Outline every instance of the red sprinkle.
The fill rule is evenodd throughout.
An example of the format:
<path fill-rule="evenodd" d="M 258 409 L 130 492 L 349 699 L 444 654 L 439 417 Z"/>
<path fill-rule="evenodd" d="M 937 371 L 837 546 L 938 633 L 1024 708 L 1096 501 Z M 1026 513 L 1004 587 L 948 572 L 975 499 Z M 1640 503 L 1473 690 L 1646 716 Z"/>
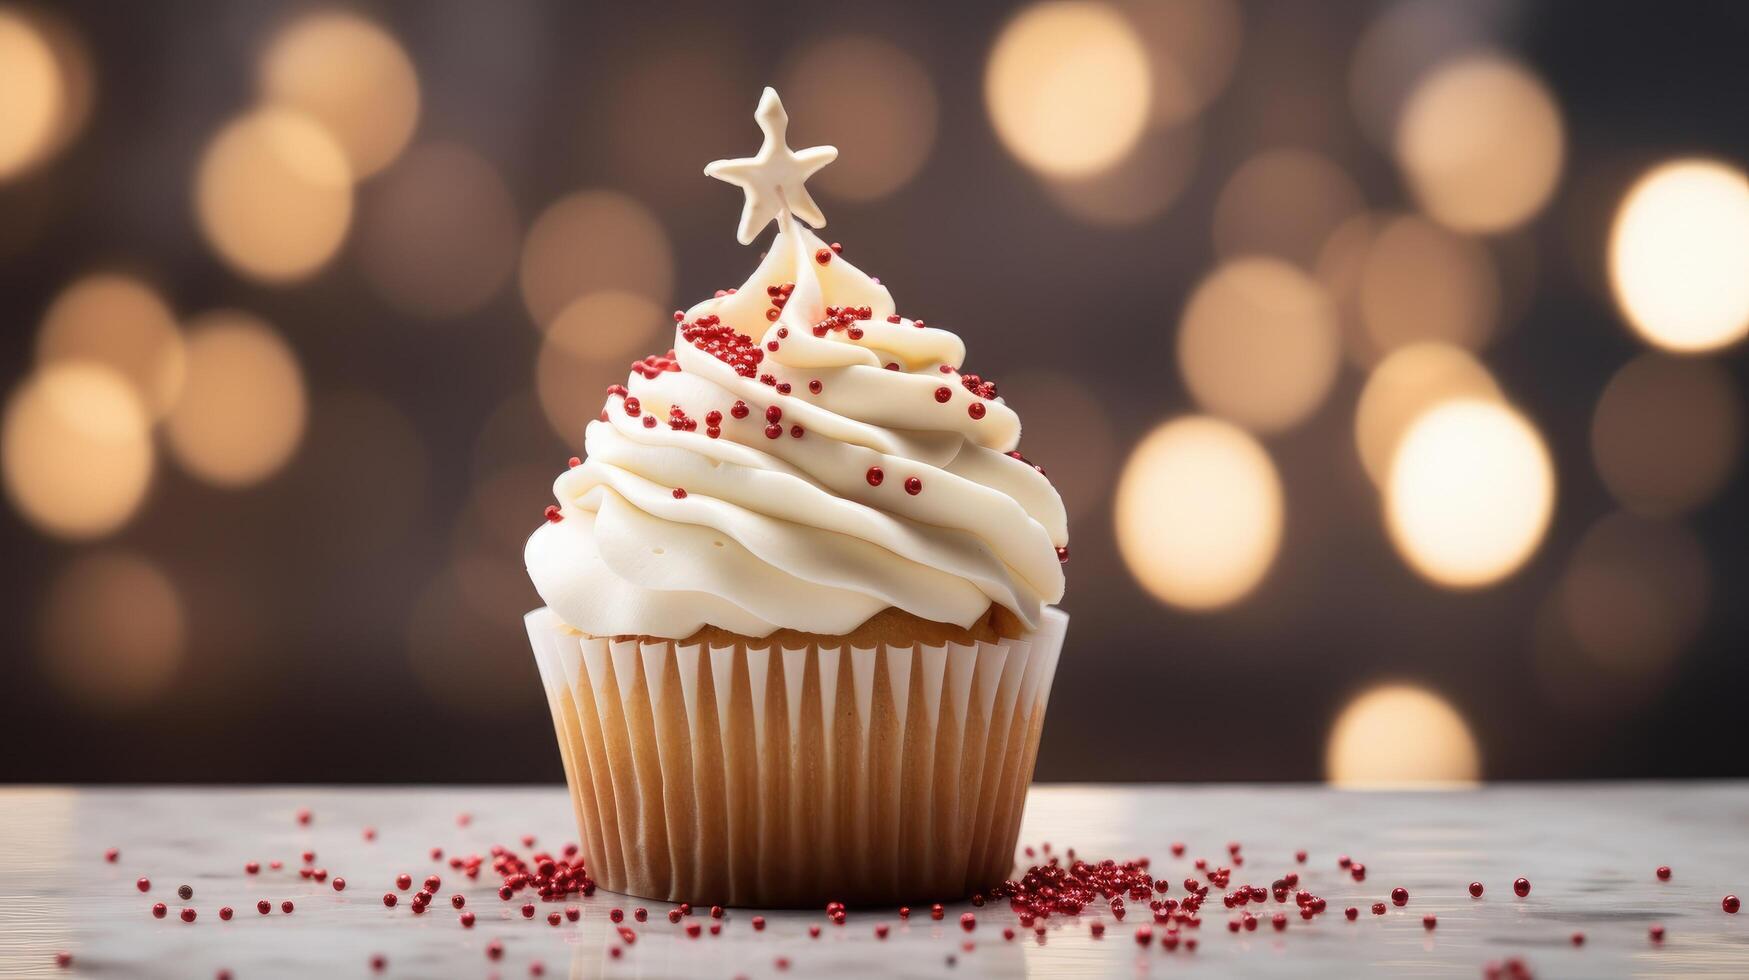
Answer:
<path fill-rule="evenodd" d="M 879 466 L 869 467 L 865 475 L 866 480 L 870 486 L 880 486 L 884 479 L 884 472 Z"/>
<path fill-rule="evenodd" d="M 1386 915 L 1387 907 L 1384 902 L 1376 902 L 1371 906 L 1371 910 L 1374 915 Z"/>
<path fill-rule="evenodd" d="M 297 823 L 304 826 L 308 826 L 312 822 L 313 816 L 311 811 L 307 808 L 302 808 L 297 811 L 296 816 Z"/>
<path fill-rule="evenodd" d="M 64 951 L 60 951 L 55 954 L 55 962 L 57 966 L 64 969 L 70 966 L 73 962 L 73 956 L 70 952 Z"/>
<path fill-rule="evenodd" d="M 194 922 L 197 916 L 196 910 L 190 907 L 186 907 L 180 910 L 179 916 L 183 922 L 188 923 Z"/>
<path fill-rule="evenodd" d="M 1423 916 L 1423 924 L 1425 929 L 1430 931 L 1436 928 L 1437 922 L 1436 916 L 1432 914 L 1427 914 Z"/>
<path fill-rule="evenodd" d="M 1402 887 L 1398 887 L 1393 889 L 1390 896 L 1393 904 L 1399 907 L 1406 906 L 1409 896 L 1408 890 Z"/>
<path fill-rule="evenodd" d="M 342 877 L 335 877 L 332 883 L 332 886 L 337 892 L 346 890 L 346 880 Z"/>
<path fill-rule="evenodd" d="M 1721 906 L 1724 912 L 1731 914 L 1735 914 L 1740 910 L 1741 904 L 1740 899 L 1735 894 L 1728 894 L 1722 899 Z"/>
<path fill-rule="evenodd" d="M 233 918 L 234 910 L 228 906 L 219 908 L 218 914 L 221 920 L 225 921 L 229 921 Z"/>
<path fill-rule="evenodd" d="M 827 264 L 832 258 L 834 254 L 832 250 L 828 248 L 823 248 L 816 251 L 815 256 L 816 262 L 822 265 Z"/>
<path fill-rule="evenodd" d="M 904 487 L 907 493 L 914 496 L 919 494 L 922 489 L 922 481 L 917 477 L 913 476 L 906 479 Z"/>
<path fill-rule="evenodd" d="M 672 492 L 673 499 L 685 499 L 687 496 L 687 491 L 683 488 L 676 487 Z"/>
<path fill-rule="evenodd" d="M 167 907 L 165 903 L 160 902 L 153 905 L 151 911 L 153 916 L 160 919 L 165 918 L 167 914 Z"/>
<path fill-rule="evenodd" d="M 545 518 L 548 522 L 557 523 L 563 519 L 560 509 L 557 505 L 548 505 L 543 512 Z"/>
<path fill-rule="evenodd" d="M 257 902 L 256 907 L 259 914 L 266 915 L 270 913 L 272 907 L 270 902 L 264 899 Z"/>
<path fill-rule="evenodd" d="M 145 877 L 142 877 L 137 880 L 136 884 L 137 890 L 143 893 L 149 891 L 150 887 L 150 883 L 149 879 Z"/>
<path fill-rule="evenodd" d="M 965 912 L 960 918 L 960 924 L 962 929 L 967 932 L 973 931 L 976 926 L 976 918 L 973 912 Z"/>
<path fill-rule="evenodd" d="M 252 875 L 258 874 L 260 870 L 260 864 L 255 861 L 246 862 L 245 869 L 246 873 Z"/>
<path fill-rule="evenodd" d="M 1515 880 L 1512 888 L 1517 896 L 1524 897 L 1528 895 L 1531 889 L 1531 885 L 1527 878 L 1520 877 Z"/>
<path fill-rule="evenodd" d="M 485 951 L 487 958 L 495 961 L 501 959 L 503 954 L 503 946 L 501 941 L 494 939 L 487 944 Z"/>
<path fill-rule="evenodd" d="M 1665 927 L 1661 924 L 1653 924 L 1649 930 L 1649 937 L 1653 943 L 1663 943 L 1665 936 Z"/>
<path fill-rule="evenodd" d="M 293 902 L 289 900 L 281 901 L 280 907 L 283 914 L 291 914 L 294 910 L 294 906 Z"/>
<path fill-rule="evenodd" d="M 1585 940 L 1585 934 L 1581 931 L 1576 931 L 1570 936 L 1572 945 L 1576 947 L 1584 945 Z"/>
<path fill-rule="evenodd" d="M 476 914 L 470 911 L 465 911 L 460 914 L 459 919 L 460 924 L 465 928 L 472 928 L 476 921 Z"/>
<path fill-rule="evenodd" d="M 985 417 L 986 411 L 984 403 L 980 402 L 974 402 L 968 406 L 968 415 L 974 420 L 980 420 Z M 1236 855 L 1235 860 L 1237 861 Z"/>
<path fill-rule="evenodd" d="M 1656 874 L 1659 880 L 1668 881 L 1672 874 L 1670 866 L 1659 866 L 1656 870 Z"/>
<path fill-rule="evenodd" d="M 1359 912 L 1358 908 L 1350 906 L 1346 908 L 1344 913 L 1346 918 L 1351 921 L 1357 920 Z"/>
<path fill-rule="evenodd" d="M 392 908 L 396 906 L 398 902 L 398 898 L 396 894 L 392 892 L 386 892 L 383 896 L 383 904 L 387 907 Z M 264 905 L 267 903 L 261 903 Z"/>
<path fill-rule="evenodd" d="M 1475 898 L 1480 898 L 1484 892 L 1484 885 L 1480 882 L 1473 882 L 1468 886 L 1469 894 Z"/>
<path fill-rule="evenodd" d="M 755 915 L 751 921 L 752 926 L 755 931 L 763 931 L 766 924 L 766 920 L 763 916 Z"/>

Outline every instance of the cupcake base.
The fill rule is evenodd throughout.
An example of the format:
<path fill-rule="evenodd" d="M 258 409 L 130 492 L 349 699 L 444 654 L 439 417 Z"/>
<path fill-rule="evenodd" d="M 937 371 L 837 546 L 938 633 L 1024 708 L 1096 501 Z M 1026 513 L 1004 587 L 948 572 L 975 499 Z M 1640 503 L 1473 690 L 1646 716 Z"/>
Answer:
<path fill-rule="evenodd" d="M 1003 881 L 1012 869 L 1015 842 L 1067 616 L 1049 608 L 1038 632 L 993 643 L 895 646 L 779 648 L 594 638 L 570 630 L 548 609 L 525 617 L 552 711 L 590 875 L 605 889 L 653 900 L 761 907 L 817 907 L 829 901 L 871 906 L 953 900 Z"/>

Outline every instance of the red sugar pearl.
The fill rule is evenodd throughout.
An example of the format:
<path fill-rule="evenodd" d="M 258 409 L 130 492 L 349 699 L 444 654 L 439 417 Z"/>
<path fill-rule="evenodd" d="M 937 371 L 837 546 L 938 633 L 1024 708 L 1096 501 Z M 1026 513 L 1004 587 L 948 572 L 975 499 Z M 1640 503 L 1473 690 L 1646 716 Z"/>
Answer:
<path fill-rule="evenodd" d="M 687 498 L 687 491 L 683 488 L 674 488 L 672 492 L 673 498 L 678 500 Z"/>
<path fill-rule="evenodd" d="M 192 908 L 186 907 L 180 910 L 179 916 L 182 921 L 186 923 L 190 923 L 194 922 L 197 916 L 196 910 Z"/>
<path fill-rule="evenodd" d="M 804 429 L 800 424 L 791 425 L 790 432 L 792 438 L 802 438 L 805 433 Z"/>
<path fill-rule="evenodd" d="M 1277 931 L 1284 931 L 1287 925 L 1287 920 L 1284 913 L 1275 913 L 1272 918 L 1272 926 Z"/>
<path fill-rule="evenodd" d="M 153 916 L 160 919 L 165 918 L 167 914 L 167 907 L 165 903 L 160 902 L 153 905 L 151 911 Z"/>
<path fill-rule="evenodd" d="M 1484 885 L 1480 882 L 1473 882 L 1468 886 L 1469 894 L 1474 898 L 1480 898 L 1484 892 Z"/>
<path fill-rule="evenodd" d="M 1515 880 L 1513 884 L 1513 889 L 1516 895 L 1520 897 L 1525 897 L 1530 893 L 1531 885 L 1527 878 L 1520 877 Z"/>
<path fill-rule="evenodd" d="M 302 808 L 297 811 L 296 816 L 297 823 L 304 826 L 308 826 L 312 822 L 313 816 L 311 811 L 307 808 Z"/>
<path fill-rule="evenodd" d="M 1670 866 L 1659 866 L 1656 870 L 1656 874 L 1659 880 L 1666 881 L 1670 879 L 1672 873 Z"/>
<path fill-rule="evenodd" d="M 888 937 L 889 927 L 887 923 L 877 923 L 874 928 L 874 934 L 877 939 L 884 940 Z"/>
<path fill-rule="evenodd" d="M 768 439 L 779 439 L 783 433 L 783 428 L 781 424 L 776 423 L 772 423 L 765 426 L 764 433 Z"/>
<path fill-rule="evenodd" d="M 1423 925 L 1425 929 L 1430 931 L 1436 928 L 1437 922 L 1437 917 L 1432 914 L 1427 914 L 1423 916 Z"/>
<path fill-rule="evenodd" d="M 1344 913 L 1346 918 L 1350 921 L 1355 921 L 1358 917 L 1359 912 L 1358 908 L 1350 906 L 1346 908 Z"/>
<path fill-rule="evenodd" d="M 260 863 L 255 861 L 246 862 L 245 869 L 246 873 L 252 875 L 258 874 L 260 870 Z"/>
<path fill-rule="evenodd" d="M 498 960 L 502 958 L 503 952 L 503 946 L 500 940 L 491 940 L 485 948 L 486 956 L 492 960 Z"/>
<path fill-rule="evenodd" d="M 725 911 L 723 907 L 719 905 L 712 905 L 709 911 L 709 914 L 712 918 L 719 919 L 723 918 Z"/>
<path fill-rule="evenodd" d="M 763 916 L 755 915 L 751 921 L 752 926 L 755 931 L 763 931 L 767 922 Z"/>
<path fill-rule="evenodd" d="M 219 909 L 218 914 L 221 920 L 229 921 L 233 918 L 234 910 L 230 907 L 226 906 Z"/>
<path fill-rule="evenodd" d="M 177 891 L 178 897 L 185 901 L 191 899 L 193 895 L 193 890 L 191 886 L 184 884 L 178 887 Z"/>
<path fill-rule="evenodd" d="M 395 881 L 396 887 L 402 891 L 406 891 L 411 887 L 412 879 L 409 874 L 404 873 L 397 875 Z"/>
<path fill-rule="evenodd" d="M 1574 947 L 1583 946 L 1585 939 L 1585 934 L 1581 931 L 1575 931 L 1571 936 L 1571 942 Z"/>
<path fill-rule="evenodd" d="M 737 419 L 744 419 L 749 415 L 750 411 L 747 405 L 743 402 L 738 400 L 731 407 L 730 414 Z"/>
<path fill-rule="evenodd" d="M 562 920 L 562 916 L 560 912 L 555 911 L 548 914 L 547 919 L 550 926 L 559 926 Z"/>
<path fill-rule="evenodd" d="M 1380 916 L 1385 915 L 1387 911 L 1387 905 L 1383 902 L 1376 902 L 1371 906 L 1371 910 L 1374 915 Z"/>
<path fill-rule="evenodd" d="M 386 892 L 383 896 L 382 900 L 385 907 L 394 908 L 398 902 L 398 898 L 394 892 Z"/>
<path fill-rule="evenodd" d="M 920 478 L 914 476 L 908 478 L 905 482 L 904 486 L 907 493 L 914 496 L 920 494 L 923 486 Z"/>
<path fill-rule="evenodd" d="M 943 905 L 939 903 L 931 904 L 930 911 L 932 920 L 941 920 L 944 916 L 944 909 Z"/>
<path fill-rule="evenodd" d="M 830 248 L 821 248 L 815 252 L 815 261 L 819 264 L 824 265 L 831 261 L 834 254 Z"/>
<path fill-rule="evenodd" d="M 145 877 L 142 877 L 137 880 L 136 884 L 137 890 L 143 893 L 149 891 L 150 887 L 150 883 L 149 879 Z"/>
<path fill-rule="evenodd" d="M 466 900 L 464 895 L 460 893 L 452 894 L 451 900 L 452 908 L 461 909 L 465 906 Z"/>
<path fill-rule="evenodd" d="M 647 921 L 648 913 L 646 908 L 642 907 L 636 907 L 633 914 L 636 921 L 641 922 Z"/>
<path fill-rule="evenodd" d="M 562 520 L 562 515 L 560 509 L 557 505 L 549 505 L 543 510 L 544 517 L 548 522 L 557 523 Z"/>
<path fill-rule="evenodd" d="M 1357 882 L 1361 882 L 1365 880 L 1366 874 L 1366 866 L 1358 862 L 1354 862 L 1350 864 L 1349 868 L 1352 879 Z"/>
<path fill-rule="evenodd" d="M 974 402 L 968 406 L 968 415 L 974 420 L 980 420 L 985 417 L 986 411 L 985 405 L 981 402 Z"/>
<path fill-rule="evenodd" d="M 820 380 L 814 379 L 809 382 L 808 386 L 810 393 L 817 395 L 823 391 L 823 385 Z"/>
<path fill-rule="evenodd" d="M 106 850 L 104 856 L 106 861 L 110 863 L 117 863 L 120 854 L 119 849 L 113 847 Z"/>
<path fill-rule="evenodd" d="M 71 953 L 66 951 L 60 951 L 55 954 L 55 961 L 57 966 L 61 968 L 67 968 L 73 963 L 73 957 Z"/>
<path fill-rule="evenodd" d="M 765 413 L 765 417 L 768 422 L 777 422 L 781 421 L 783 415 L 781 407 L 774 405 L 767 407 Z"/>
<path fill-rule="evenodd" d="M 1735 914 L 1739 912 L 1741 905 L 1740 899 L 1735 894 L 1728 894 L 1722 899 L 1721 906 L 1724 912 L 1731 914 Z"/>
<path fill-rule="evenodd" d="M 1663 943 L 1665 936 L 1665 927 L 1661 924 L 1654 924 L 1649 929 L 1649 937 L 1653 943 Z"/>
<path fill-rule="evenodd" d="M 381 972 L 386 969 L 387 963 L 387 958 L 381 954 L 374 954 L 370 960 L 370 965 L 373 972 Z"/>
<path fill-rule="evenodd" d="M 865 475 L 866 480 L 870 486 L 880 486 L 884 479 L 884 472 L 879 466 L 873 466 L 868 469 Z"/>
<path fill-rule="evenodd" d="M 346 887 L 346 880 L 342 877 L 335 877 L 332 884 L 335 891 L 344 891 Z"/>
<path fill-rule="evenodd" d="M 524 918 L 533 918 L 536 910 L 534 905 L 531 903 L 525 903 L 521 908 L 521 913 Z"/>
<path fill-rule="evenodd" d="M 280 907 L 283 914 L 291 914 L 294 910 L 294 903 L 289 900 L 281 901 Z"/>
<path fill-rule="evenodd" d="M 460 924 L 465 928 L 472 928 L 476 921 L 475 913 L 469 911 L 465 911 L 460 914 L 459 919 Z"/>
<path fill-rule="evenodd" d="M 679 908 L 675 908 L 668 911 L 668 918 L 671 923 L 679 923 L 683 915 Z"/>
<path fill-rule="evenodd" d="M 1408 890 L 1402 887 L 1398 887 L 1393 889 L 1390 896 L 1393 904 L 1399 907 L 1406 905 L 1409 897 Z"/>
<path fill-rule="evenodd" d="M 965 931 L 970 932 L 974 930 L 976 926 L 976 918 L 973 912 L 965 912 L 960 918 L 960 922 L 961 928 Z"/>
<path fill-rule="evenodd" d="M 696 939 L 700 934 L 702 930 L 701 924 L 697 921 L 688 921 L 684 927 L 685 934 L 690 938 Z"/>
<path fill-rule="evenodd" d="M 947 403 L 951 398 L 952 393 L 951 388 L 945 386 L 941 386 L 934 390 L 935 400 L 940 403 Z"/>
<path fill-rule="evenodd" d="M 257 902 L 256 907 L 259 914 L 266 915 L 270 913 L 272 907 L 270 902 L 264 899 Z"/>

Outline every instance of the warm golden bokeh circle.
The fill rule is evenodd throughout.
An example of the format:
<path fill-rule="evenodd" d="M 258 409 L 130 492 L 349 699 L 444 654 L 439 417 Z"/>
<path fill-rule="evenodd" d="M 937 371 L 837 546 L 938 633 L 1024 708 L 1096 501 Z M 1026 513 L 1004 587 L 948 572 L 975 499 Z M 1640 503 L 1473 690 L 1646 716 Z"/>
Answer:
<path fill-rule="evenodd" d="M 1482 775 L 1480 748 L 1467 721 L 1448 701 L 1423 687 L 1401 684 L 1379 685 L 1357 696 L 1342 709 L 1329 733 L 1325 755 L 1327 781 L 1339 787 L 1369 789 L 1460 787 L 1478 781 Z"/>
<path fill-rule="evenodd" d="M 1635 330 L 1649 343 L 1677 352 L 1701 352 L 1733 345 L 1749 333 L 1749 197 L 1749 180 L 1739 168 L 1710 160 L 1688 159 L 1669 162 L 1643 175 L 1625 195 L 1617 211 L 1609 242 L 1609 270 L 1616 301 Z"/>
<path fill-rule="evenodd" d="M 32 20 L 11 9 L 0 9 L 0 182 L 29 169 L 47 155 L 67 107 L 68 95 L 66 82 L 50 42 Z"/>
<path fill-rule="evenodd" d="M 1741 398 L 1729 374 L 1714 362 L 1647 352 L 1621 368 L 1606 386 L 1592 418 L 1591 448 L 1598 471 L 1613 496 L 1627 508 L 1647 515 L 1675 515 L 1700 506 L 1714 497 L 1734 472 L 1742 444 L 1743 410 Z"/>
<path fill-rule="evenodd" d="M 149 415 L 127 379 L 108 367 L 82 362 L 48 364 L 31 375 L 9 396 L 0 430 L 0 464 L 8 498 L 23 517 L 45 533 L 71 539 L 97 538 L 117 530 L 136 513 L 150 485 L 155 459 Z"/>
<path fill-rule="evenodd" d="M 420 113 L 420 91 L 415 67 L 400 44 L 382 26 L 348 11 L 324 11 L 304 16 L 283 29 L 268 45 L 259 64 L 259 87 L 264 102 L 287 106 L 318 120 L 342 145 L 352 172 L 360 178 L 374 174 L 392 162 L 410 140 Z"/>
<path fill-rule="evenodd" d="M 57 295 L 44 315 L 37 343 L 38 361 L 43 364 L 83 362 L 107 366 L 126 378 L 153 417 L 163 417 L 181 392 L 185 369 L 181 332 L 167 303 L 151 286 L 131 276 L 100 272 L 77 280 Z"/>
<path fill-rule="evenodd" d="M 204 149 L 196 178 L 194 196 L 196 217 L 208 242 L 223 260 L 245 276 L 277 284 L 312 276 L 336 254 L 347 232 L 353 212 L 353 177 L 344 151 L 334 137 L 311 117 L 280 107 L 255 110 L 227 124 Z"/>
<path fill-rule="evenodd" d="M 1383 224 L 1369 242 L 1358 284 L 1358 310 L 1372 349 L 1381 355 L 1416 341 L 1440 341 L 1473 350 L 1484 348 L 1495 334 L 1499 318 L 1500 286 L 1489 252 L 1479 243 L 1446 230 L 1418 217 L 1402 216 Z"/>
<path fill-rule="evenodd" d="M 1555 480 L 1552 462 L 1541 434 L 1523 416 L 1497 401 L 1468 398 L 1443 403 L 1421 413 L 1400 439 L 1385 484 L 1385 521 L 1398 552 L 1413 569 L 1434 583 L 1450 588 L 1476 588 L 1494 583 L 1516 571 L 1536 551 L 1547 530 L 1555 502 Z"/>
<path fill-rule="evenodd" d="M 231 487 L 253 484 L 273 475 L 288 461 L 303 435 L 307 413 L 307 400 L 301 368 L 294 352 L 270 326 L 248 313 L 221 311 L 203 315 L 190 324 L 187 339 L 188 371 L 184 392 L 165 424 L 169 448 L 181 467 L 206 482 Z"/>
<path fill-rule="evenodd" d="M 810 181 L 810 188 L 858 202 L 878 199 L 893 193 L 914 178 L 931 154 L 936 138 L 938 109 L 934 86 L 923 63 L 890 42 L 872 36 L 844 35 L 813 43 L 783 72 L 782 91 L 797 146 L 826 142 L 839 148 L 839 157 Z"/>
<path fill-rule="evenodd" d="M 367 281 L 388 304 L 402 311 L 425 317 L 459 316 L 480 309 L 500 291 L 515 266 L 520 239 L 516 209 L 508 188 L 495 168 L 472 149 L 457 143 L 428 143 L 414 148 L 361 194 L 357 238 L 358 258 Z"/>
<path fill-rule="evenodd" d="M 1257 257 L 1234 260 L 1216 269 L 1193 291 L 1182 317 L 1177 347 L 1178 363 L 1192 395 L 1204 409 L 1261 432 L 1280 432 L 1300 423 L 1323 402 L 1335 378 L 1341 352 L 1336 310 L 1321 285 L 1307 274 L 1279 259 Z"/>
<path fill-rule="evenodd" d="M 1235 603 L 1255 589 L 1272 564 L 1280 545 L 1284 520 L 1282 486 L 1268 452 L 1247 432 L 1223 420 L 1191 415 L 1162 424 L 1142 440 L 1131 453 L 1118 482 L 1114 506 L 1115 531 L 1120 552 L 1131 573 L 1148 592 L 1164 603 L 1195 611 L 1215 610 Z"/>
<path fill-rule="evenodd" d="M 638 294 L 657 304 L 668 304 L 673 290 L 673 260 L 668 236 L 653 213 L 634 199 L 613 191 L 586 191 L 569 195 L 548 206 L 529 229 L 520 259 L 520 283 L 524 302 L 534 322 L 545 330 L 568 305 L 588 294 L 618 290 Z"/>
<path fill-rule="evenodd" d="M 1605 670 L 1629 676 L 1651 676 L 1668 667 L 1702 628 L 1712 588 L 1708 564 L 1700 542 L 1682 526 L 1617 511 L 1589 528 L 1569 561 L 1558 588 L 1558 600 L 1563 622 L 1578 648 Z"/>
<path fill-rule="evenodd" d="M 1049 179 L 1043 184 L 1047 194 L 1066 212 L 1085 223 L 1099 227 L 1126 228 L 1154 220 L 1176 202 L 1194 175 L 1201 156 L 1202 138 L 1199 126 L 1192 121 L 1179 126 L 1154 128 L 1145 133 L 1132 151 L 1111 167 L 1084 177 Z"/>
<path fill-rule="evenodd" d="M 1499 400 L 1503 396 L 1490 371 L 1466 351 L 1446 344 L 1420 342 L 1394 351 L 1374 368 L 1362 390 L 1355 414 L 1355 442 L 1364 467 L 1374 484 L 1382 486 L 1389 473 L 1391 461 L 1403 435 L 1423 412 L 1441 403 L 1460 398 Z"/>
<path fill-rule="evenodd" d="M 1315 268 L 1321 249 L 1340 225 L 1364 208 L 1364 200 L 1359 188 L 1341 168 L 1322 154 L 1301 148 L 1277 148 L 1253 156 L 1228 178 L 1215 202 L 1213 234 L 1216 255 L 1228 258 L 1263 254 L 1284 259 L 1307 269 Z"/>
<path fill-rule="evenodd" d="M 553 430 L 568 444 L 580 444 L 583 428 L 601 412 L 605 385 L 625 382 L 630 362 L 647 353 L 668 350 L 672 343 L 672 316 L 641 295 L 617 291 L 589 294 L 568 305 L 551 323 L 542 341 L 535 372 L 535 387 L 544 413 Z"/>
<path fill-rule="evenodd" d="M 1424 211 L 1451 228 L 1473 233 L 1500 232 L 1517 226 L 1532 218 L 1548 201 L 1560 176 L 1566 139 L 1559 110 L 1546 86 L 1524 64 L 1493 54 L 1469 54 L 1436 66 L 1419 82 L 1403 108 L 1395 138 L 1396 157 Z"/>
<path fill-rule="evenodd" d="M 1348 93 L 1357 123 L 1372 143 L 1380 149 L 1389 150 L 1393 144 L 1403 108 L 1428 68 L 1483 49 L 1491 29 L 1480 21 L 1485 12 L 1480 5 L 1451 3 L 1447 0 L 1400 0 L 1382 8 L 1354 45 L 1348 73 Z"/>
<path fill-rule="evenodd" d="M 45 672 L 69 700 L 82 707 L 100 711 L 126 710 L 146 705 L 165 692 L 186 651 L 187 627 L 182 600 L 176 587 L 160 567 L 137 555 L 121 551 L 100 551 L 76 558 L 57 574 L 41 607 L 39 650 Z"/>
<path fill-rule="evenodd" d="M 1006 148 L 1027 166 L 1051 176 L 1068 177 L 1090 175 L 1113 165 L 1134 147 L 1149 119 L 1154 82 L 1147 53 L 1130 22 L 1107 4 L 1053 1 L 1029 5 L 1004 26 L 988 59 L 984 79 L 985 102 L 994 127 Z"/>

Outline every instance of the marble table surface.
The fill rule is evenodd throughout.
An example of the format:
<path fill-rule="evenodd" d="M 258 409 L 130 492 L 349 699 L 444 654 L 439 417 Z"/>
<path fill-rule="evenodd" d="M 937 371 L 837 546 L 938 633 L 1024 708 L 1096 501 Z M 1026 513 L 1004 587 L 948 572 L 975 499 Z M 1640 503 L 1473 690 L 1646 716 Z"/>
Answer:
<path fill-rule="evenodd" d="M 1486 963 L 1518 956 L 1539 977 L 1749 975 L 1749 913 L 1725 914 L 1722 896 L 1749 894 L 1749 782 L 1662 784 L 1524 784 L 1429 793 L 1357 793 L 1310 786 L 1038 786 L 1030 794 L 1021 841 L 1088 859 L 1148 857 L 1178 897 L 1198 855 L 1226 865 L 1228 841 L 1243 844 L 1232 882 L 1267 885 L 1290 869 L 1331 908 L 1309 923 L 1271 900 L 1258 931 L 1232 933 L 1217 888 L 1205 905 L 1195 951 L 1134 941 L 1148 909 L 1135 902 L 1121 923 L 1100 903 L 1082 917 L 1052 919 L 1042 936 L 1021 929 L 1004 902 L 978 907 L 974 931 L 961 931 L 959 904 L 937 922 L 921 911 L 901 922 L 895 910 L 854 910 L 840 927 L 817 911 L 767 912 L 764 931 L 752 929 L 752 911 L 728 909 L 720 935 L 692 938 L 665 917 L 669 906 L 603 893 L 579 900 L 580 920 L 549 926 L 544 905 L 532 920 L 498 897 L 490 866 L 472 883 L 446 864 L 451 854 L 486 853 L 497 842 L 520 851 L 525 834 L 555 850 L 576 833 L 562 788 L 0 788 L 0 976 L 210 977 L 373 976 L 372 957 L 386 958 L 385 976 L 754 977 L 947 976 L 1482 976 Z M 444 878 L 438 901 L 423 916 L 382 902 L 399 872 Z M 320 867 L 348 880 L 344 892 L 298 875 L 307 849 Z M 1375 917 L 1369 907 L 1399 885 L 1410 890 L 1409 904 Z M 608 913 L 625 908 L 637 941 L 625 948 Z M 479 921 L 465 930 L 448 897 L 459 889 Z M 1367 880 L 1358 883 L 1337 867 L 1341 853 L 1367 864 Z M 1276 932 L 1268 917 L 1279 909 L 1290 912 L 1286 929 Z M 1528 898 L 1512 894 L 1519 875 L 1533 882 Z M 647 923 L 630 921 L 638 904 L 651 909 Z M 1466 892 L 1473 879 L 1487 889 L 1479 901 Z M 149 911 L 160 900 L 171 910 L 161 921 Z M 193 924 L 178 920 L 184 905 L 197 910 Z M 275 903 L 267 917 L 254 910 L 263 897 Z M 485 955 L 494 939 L 503 945 L 500 960 Z M 1662 943 L 1650 939 L 1654 923 L 1666 928 Z M 1352 923 L 1341 912 L 1350 904 L 1362 910 Z"/>

